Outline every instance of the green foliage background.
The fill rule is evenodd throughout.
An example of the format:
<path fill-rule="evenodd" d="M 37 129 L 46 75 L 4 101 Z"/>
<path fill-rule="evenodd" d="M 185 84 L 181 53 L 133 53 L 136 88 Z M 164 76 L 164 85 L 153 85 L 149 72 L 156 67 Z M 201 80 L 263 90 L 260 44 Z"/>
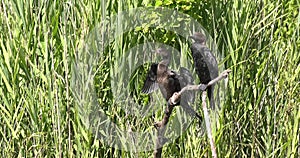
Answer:
<path fill-rule="evenodd" d="M 219 50 L 224 57 L 220 64 L 232 70 L 226 92 L 226 99 L 221 112 L 218 126 L 214 134 L 219 157 L 300 157 L 300 89 L 299 85 L 300 57 L 299 53 L 300 45 L 299 35 L 300 15 L 300 2 L 296 0 L 289 0 L 271 1 L 267 0 L 255 1 L 246 1 L 230 0 L 226 1 L 170 0 L 135 0 L 87 1 L 83 0 L 73 1 L 66 1 L 2 0 L 0 6 L 0 33 L 0 144 L 2 157 L 124 157 L 147 157 L 152 156 L 152 152 L 132 153 L 113 149 L 94 137 L 83 125 L 76 107 L 78 106 L 71 93 L 70 83 L 72 62 L 76 61 L 78 48 L 82 48 L 89 33 L 101 20 L 121 11 L 139 7 L 163 6 L 188 14 L 197 20 L 210 33 L 217 44 Z M 192 125 L 186 133 L 180 137 L 180 150 L 175 144 L 170 144 L 164 148 L 163 153 L 166 157 L 210 157 L 210 147 L 206 137 L 198 137 L 195 131 L 196 125 Z M 106 51 L 106 56 L 100 58 L 99 73 L 96 77 L 99 99 L 99 103 L 105 107 L 107 111 L 114 111 L 111 117 L 122 116 L 121 110 L 112 106 L 113 100 L 109 84 L 110 63 L 114 60 L 112 50 L 118 50 L 122 53 L 120 45 L 116 45 L 113 49 Z M 137 35 L 129 32 L 121 42 L 124 48 L 129 48 L 143 41 L 143 35 L 160 36 L 162 41 L 178 48 L 181 43 L 176 42 L 175 35 L 161 30 L 141 28 Z M 145 119 L 145 126 L 152 125 Z M 125 121 L 120 120 L 119 124 L 124 126 Z"/>

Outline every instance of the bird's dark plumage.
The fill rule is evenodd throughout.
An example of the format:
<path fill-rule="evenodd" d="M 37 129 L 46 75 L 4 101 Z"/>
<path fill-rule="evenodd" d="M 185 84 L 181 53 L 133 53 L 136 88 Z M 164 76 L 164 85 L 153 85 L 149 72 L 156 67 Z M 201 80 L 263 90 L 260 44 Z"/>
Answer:
<path fill-rule="evenodd" d="M 176 92 L 179 92 L 181 89 L 189 84 L 193 84 L 193 78 L 189 70 L 185 68 L 181 67 L 180 70 L 180 74 L 179 74 L 172 70 L 168 69 L 168 67 L 170 60 L 170 52 L 162 48 L 159 48 L 156 52 L 160 55 L 162 56 L 163 60 L 157 64 L 158 63 L 153 63 L 150 68 L 147 75 L 144 85 L 142 89 L 142 93 L 146 93 L 147 94 L 151 93 L 159 88 L 164 98 L 165 98 L 167 102 L 171 96 Z M 196 113 L 189 105 L 189 103 L 194 101 L 194 93 L 193 91 L 189 91 L 184 93 L 183 93 L 180 100 L 176 105 L 180 105 L 189 113 L 197 117 L 201 120 L 201 116 Z"/>
<path fill-rule="evenodd" d="M 200 83 L 205 84 L 206 84 L 210 81 L 218 76 L 218 65 L 217 61 L 215 57 L 211 52 L 209 48 L 206 45 L 206 37 L 201 33 L 197 32 L 190 36 L 190 38 L 194 39 L 194 42 L 191 47 L 192 54 L 194 62 L 195 69 L 198 76 L 200 80 Z M 213 92 L 214 90 L 214 85 L 213 85 L 209 87 L 208 86 L 207 91 L 210 103 L 210 106 L 213 110 L 215 107 L 214 103 L 215 104 Z"/>
<path fill-rule="evenodd" d="M 144 85 L 142 89 L 142 93 L 148 94 L 151 93 L 159 88 L 157 81 L 156 83 L 157 77 L 157 70 L 158 64 L 156 63 L 152 63 L 147 75 Z"/>
<path fill-rule="evenodd" d="M 142 89 L 142 93 L 148 94 L 153 92 L 154 91 L 159 88 L 162 93 L 164 98 L 167 100 L 174 94 L 172 93 L 179 92 L 181 89 L 180 82 L 178 78 L 178 74 L 175 71 L 168 69 L 168 67 L 170 60 L 170 54 L 167 50 L 163 48 L 156 49 L 156 53 L 160 55 L 163 59 L 158 64 L 156 63 L 151 64 L 150 70 L 149 70 L 147 75 L 146 80 Z"/>

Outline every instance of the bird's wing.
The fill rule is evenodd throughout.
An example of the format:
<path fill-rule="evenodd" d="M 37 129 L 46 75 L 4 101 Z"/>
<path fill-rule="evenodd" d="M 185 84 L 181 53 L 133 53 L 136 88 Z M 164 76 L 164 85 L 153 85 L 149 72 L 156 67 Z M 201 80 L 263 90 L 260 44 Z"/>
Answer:
<path fill-rule="evenodd" d="M 196 116 L 199 120 L 200 121 L 202 121 L 202 117 L 193 109 L 191 105 L 194 103 L 195 97 L 195 91 L 187 91 L 183 92 L 180 100 L 180 104 L 183 109 L 192 116 Z M 180 72 L 179 79 L 181 86 L 181 88 L 183 88 L 188 85 L 192 85 L 194 84 L 194 80 L 192 76 L 192 75 L 189 70 L 183 67 L 180 67 Z"/>
<path fill-rule="evenodd" d="M 195 83 L 194 82 L 194 81 L 193 77 L 191 73 L 188 69 L 184 67 L 180 67 L 179 71 L 180 73 L 180 75 L 178 75 L 182 78 L 180 78 L 181 86 L 182 88 L 187 85 Z"/>
<path fill-rule="evenodd" d="M 150 68 L 147 74 L 146 81 L 145 79 L 144 85 L 141 92 L 147 94 L 151 93 L 159 88 L 157 81 L 156 83 L 157 77 L 157 68 L 158 64 L 157 63 L 153 63 Z"/>
<path fill-rule="evenodd" d="M 188 85 L 193 85 L 194 83 L 194 79 L 192 75 L 188 69 L 183 67 L 180 67 L 180 71 L 179 69 L 180 74 L 178 76 L 180 77 L 178 77 L 180 84 L 181 88 L 183 88 Z M 188 102 L 193 103 L 195 98 L 195 91 L 185 91 L 182 95 L 181 100 L 181 104 L 186 104 Z"/>
<path fill-rule="evenodd" d="M 204 47 L 203 52 L 203 56 L 205 56 L 206 62 L 208 68 L 210 72 L 210 77 L 213 79 L 217 77 L 218 75 L 218 64 L 216 58 L 208 47 Z"/>

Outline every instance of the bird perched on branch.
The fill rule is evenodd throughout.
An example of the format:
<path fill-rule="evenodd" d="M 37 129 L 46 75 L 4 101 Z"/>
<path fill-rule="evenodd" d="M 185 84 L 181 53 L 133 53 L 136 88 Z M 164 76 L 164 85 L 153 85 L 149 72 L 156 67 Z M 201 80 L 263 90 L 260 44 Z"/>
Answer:
<path fill-rule="evenodd" d="M 156 53 L 162 57 L 162 60 L 158 64 L 156 63 L 151 64 L 150 71 L 149 69 L 148 74 L 146 80 L 142 89 L 142 93 L 148 94 L 151 93 L 159 88 L 160 88 L 162 94 L 164 98 L 168 101 L 168 99 L 174 94 L 172 93 L 178 92 L 181 90 L 180 83 L 177 76 L 176 72 L 172 70 L 168 69 L 171 57 L 169 51 L 163 48 L 159 48 L 154 52 Z"/>
<path fill-rule="evenodd" d="M 205 35 L 199 32 L 195 32 L 192 36 L 190 36 L 194 41 L 194 42 L 191 47 L 191 50 L 194 62 L 194 66 L 197 74 L 200 80 L 200 83 L 205 84 L 206 84 L 213 79 L 217 77 L 218 77 L 218 65 L 217 61 L 215 57 L 212 53 L 210 49 L 206 46 L 206 39 Z M 213 85 L 209 87 L 208 86 L 207 91 L 211 109 L 215 109 L 214 92 L 214 85 Z"/>
<path fill-rule="evenodd" d="M 142 89 L 142 93 L 148 94 L 151 93 L 159 88 L 164 98 L 165 98 L 167 102 L 172 96 L 175 92 L 179 92 L 182 88 L 189 84 L 193 84 L 193 78 L 191 74 L 188 69 L 181 67 L 180 70 L 180 74 L 179 74 L 172 70 L 168 68 L 170 62 L 171 56 L 169 51 L 164 48 L 160 48 L 155 51 L 155 52 L 162 57 L 162 59 L 159 63 L 155 63 L 151 64 L 150 68 L 147 75 L 144 85 Z M 176 105 L 180 105 L 191 114 L 196 115 L 199 119 L 201 118 L 188 104 L 188 102 L 193 102 L 194 100 L 194 92 L 190 91 L 181 96 L 180 103 L 179 101 Z"/>

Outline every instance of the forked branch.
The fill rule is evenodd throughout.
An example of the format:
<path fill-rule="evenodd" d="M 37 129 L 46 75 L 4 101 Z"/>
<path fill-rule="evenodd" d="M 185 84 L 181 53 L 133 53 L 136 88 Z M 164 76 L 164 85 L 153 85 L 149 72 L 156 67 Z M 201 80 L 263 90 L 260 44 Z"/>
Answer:
<path fill-rule="evenodd" d="M 176 103 L 180 101 L 180 98 L 183 92 L 190 90 L 196 90 L 205 91 L 207 87 L 212 85 L 227 77 L 231 71 L 232 70 L 225 70 L 216 78 L 212 80 L 207 84 L 191 85 L 189 85 L 181 89 L 181 91 L 177 93 L 174 93 L 172 97 L 169 99 L 163 118 L 163 120 L 154 124 L 154 125 L 157 130 L 157 138 L 154 153 L 154 158 L 160 158 L 162 153 L 162 149 L 164 144 L 167 140 L 168 139 L 164 137 L 164 134 L 166 130 L 166 126 L 172 113 L 174 107 L 175 107 Z M 212 156 L 215 158 L 217 157 L 216 150 L 214 142 L 212 135 L 208 113 L 206 103 L 206 92 L 202 93 L 202 106 L 204 111 L 204 115 L 205 119 L 208 138 L 209 138 L 212 151 Z"/>

